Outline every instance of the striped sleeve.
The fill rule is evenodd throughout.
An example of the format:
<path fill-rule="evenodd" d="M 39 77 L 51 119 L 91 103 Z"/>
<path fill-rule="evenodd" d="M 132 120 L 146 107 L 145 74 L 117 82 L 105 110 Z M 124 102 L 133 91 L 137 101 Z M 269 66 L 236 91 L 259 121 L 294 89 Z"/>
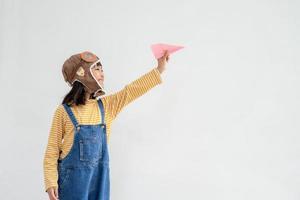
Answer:
<path fill-rule="evenodd" d="M 57 161 L 59 157 L 60 145 L 62 138 L 64 128 L 63 125 L 63 109 L 62 105 L 59 105 L 55 111 L 54 115 L 53 116 L 52 123 L 50 131 L 48 138 L 48 142 L 46 150 L 44 156 L 43 166 L 44 168 L 44 178 L 45 190 L 47 193 L 47 189 L 51 187 L 58 187 L 57 181 L 58 179 L 57 165 Z"/>
<path fill-rule="evenodd" d="M 140 77 L 129 84 L 128 84 L 121 90 L 113 94 L 103 97 L 103 100 L 107 106 L 107 109 L 113 121 L 113 119 L 120 113 L 123 108 L 131 102 L 144 94 L 151 89 L 157 85 L 162 83 L 162 78 L 160 73 L 157 68 L 155 68 Z"/>

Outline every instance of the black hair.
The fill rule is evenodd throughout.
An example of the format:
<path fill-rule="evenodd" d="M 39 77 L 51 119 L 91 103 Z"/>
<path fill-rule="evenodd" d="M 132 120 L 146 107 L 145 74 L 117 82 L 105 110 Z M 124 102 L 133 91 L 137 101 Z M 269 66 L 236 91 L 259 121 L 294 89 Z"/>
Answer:
<path fill-rule="evenodd" d="M 62 104 L 66 104 L 70 106 L 74 104 L 77 105 L 85 105 L 86 101 L 85 95 L 86 97 L 86 91 L 84 86 L 81 82 L 77 81 L 75 81 L 73 85 L 71 90 L 70 90 L 68 94 L 66 94 L 62 102 Z M 94 94 L 93 92 L 90 96 L 91 99 L 95 99 L 96 98 L 92 95 Z"/>

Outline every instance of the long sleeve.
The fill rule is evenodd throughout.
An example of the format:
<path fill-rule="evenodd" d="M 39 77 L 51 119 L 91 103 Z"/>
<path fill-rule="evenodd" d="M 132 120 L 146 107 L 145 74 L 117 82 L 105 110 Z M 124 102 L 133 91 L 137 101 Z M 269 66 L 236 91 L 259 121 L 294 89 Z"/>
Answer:
<path fill-rule="evenodd" d="M 63 112 L 62 105 L 59 105 L 55 112 L 53 117 L 52 122 L 50 133 L 48 138 L 48 142 L 44 157 L 43 168 L 44 166 L 44 178 L 45 190 L 46 192 L 49 187 L 58 187 L 57 180 L 58 180 L 57 161 L 59 157 L 60 145 L 63 133 Z"/>
<path fill-rule="evenodd" d="M 111 95 L 104 97 L 103 98 L 107 107 L 107 109 L 112 120 L 118 115 L 123 108 L 131 102 L 138 98 L 157 85 L 162 83 L 162 80 L 161 75 L 157 68 L 155 68 L 140 77 L 129 84 L 128 84 L 121 90 Z"/>

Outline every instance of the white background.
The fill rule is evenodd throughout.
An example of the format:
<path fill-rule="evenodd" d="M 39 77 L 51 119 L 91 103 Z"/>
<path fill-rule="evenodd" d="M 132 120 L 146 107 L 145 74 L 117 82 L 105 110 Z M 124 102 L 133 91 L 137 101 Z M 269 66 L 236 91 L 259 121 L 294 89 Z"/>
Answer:
<path fill-rule="evenodd" d="M 0 0 L 0 71 L 1 99 L 0 110 L 1 132 L 0 199 L 49 199 L 43 184 L 43 157 L 54 111 L 70 88 L 63 80 L 61 69 L 64 60 L 73 54 L 86 50 L 93 51 L 101 58 L 106 78 L 105 87 L 109 93 L 114 93 L 156 66 L 156 62 L 150 49 L 151 44 L 159 42 L 186 46 L 181 50 L 171 55 L 166 70 L 162 75 L 163 83 L 150 91 L 126 107 L 114 122 L 110 140 L 111 176 L 111 200 L 194 199 L 221 200 L 293 200 L 300 199 L 300 137 L 299 96 L 300 4 L 298 0 L 272 0 L 248 1 L 228 0 L 198 1 L 194 0 L 178 1 L 136 1 L 76 1 Z"/>

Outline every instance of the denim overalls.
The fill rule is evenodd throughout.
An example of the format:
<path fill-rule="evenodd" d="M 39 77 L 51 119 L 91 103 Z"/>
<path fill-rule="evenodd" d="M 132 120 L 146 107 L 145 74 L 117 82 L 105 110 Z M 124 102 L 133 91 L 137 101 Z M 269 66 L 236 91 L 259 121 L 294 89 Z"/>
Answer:
<path fill-rule="evenodd" d="M 110 192 L 110 177 L 109 158 L 109 154 L 107 145 L 106 126 L 104 122 L 104 110 L 101 98 L 98 101 L 99 108 L 101 115 L 102 123 L 96 125 L 78 124 L 78 123 L 71 109 L 68 105 L 64 104 L 63 105 L 67 112 L 73 124 L 75 129 L 73 145 L 69 153 L 62 159 L 58 161 L 58 195 L 60 200 L 109 200 Z"/>

